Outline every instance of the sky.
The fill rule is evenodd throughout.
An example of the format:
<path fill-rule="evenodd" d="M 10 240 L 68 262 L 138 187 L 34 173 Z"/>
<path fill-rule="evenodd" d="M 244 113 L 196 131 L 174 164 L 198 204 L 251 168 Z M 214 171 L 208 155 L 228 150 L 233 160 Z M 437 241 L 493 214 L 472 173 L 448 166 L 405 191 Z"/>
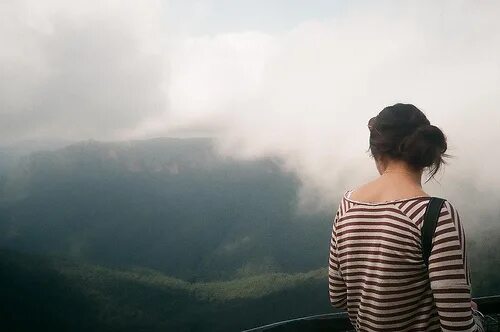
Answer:
<path fill-rule="evenodd" d="M 283 157 L 288 170 L 295 172 L 303 183 L 301 195 L 304 206 L 328 205 L 341 187 L 349 189 L 375 175 L 375 168 L 367 153 L 368 143 L 367 121 L 384 107 L 397 102 L 413 103 L 425 112 L 432 123 L 443 129 L 448 138 L 450 153 L 455 156 L 445 170 L 430 186 L 436 193 L 446 195 L 473 209 L 470 198 L 488 200 L 493 207 L 497 196 L 490 195 L 500 184 L 497 168 L 500 119 L 500 40 L 499 1 L 410 1 L 188 0 L 72 0 L 1 0 L 0 8 L 0 145 L 27 140 L 126 140 L 165 136 L 181 137 L 202 136 L 215 137 L 221 152 L 238 158 Z"/>

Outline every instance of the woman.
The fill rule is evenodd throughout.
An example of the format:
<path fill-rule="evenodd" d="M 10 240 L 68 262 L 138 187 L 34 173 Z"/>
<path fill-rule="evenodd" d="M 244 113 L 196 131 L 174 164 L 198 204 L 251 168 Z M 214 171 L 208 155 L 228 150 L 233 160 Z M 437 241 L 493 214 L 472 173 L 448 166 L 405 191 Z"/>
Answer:
<path fill-rule="evenodd" d="M 398 104 L 384 108 L 376 117 L 369 120 L 370 140 L 370 149 L 380 176 L 376 179 L 344 194 L 333 223 L 329 263 L 329 292 L 331 304 L 336 307 L 346 309 L 356 331 L 479 331 L 475 323 L 471 306 L 470 281 L 466 255 L 465 237 L 457 209 L 447 201 L 442 206 L 432 243 L 428 267 L 424 264 L 420 240 L 423 218 L 430 196 L 422 189 L 421 178 L 424 171 L 429 171 L 430 177 L 434 176 L 443 164 L 447 145 L 445 136 L 439 128 L 431 124 L 424 114 L 415 106 L 408 104 Z"/>

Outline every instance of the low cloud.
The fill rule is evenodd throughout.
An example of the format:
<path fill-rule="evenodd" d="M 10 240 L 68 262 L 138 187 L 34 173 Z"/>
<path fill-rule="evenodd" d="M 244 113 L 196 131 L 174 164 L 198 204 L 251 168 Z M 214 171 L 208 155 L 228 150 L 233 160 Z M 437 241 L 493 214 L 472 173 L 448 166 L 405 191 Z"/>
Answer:
<path fill-rule="evenodd" d="M 288 168 L 298 173 L 304 185 L 301 192 L 303 205 L 313 208 L 329 208 L 339 193 L 339 188 L 349 188 L 376 175 L 375 169 L 366 152 L 368 145 L 367 121 L 385 106 L 398 102 L 415 103 L 448 135 L 450 152 L 454 156 L 448 169 L 430 184 L 430 191 L 467 206 L 472 215 L 474 208 L 468 201 L 478 199 L 492 207 L 496 204 L 494 198 L 483 197 L 485 191 L 490 195 L 500 183 L 495 165 L 499 162 L 495 149 L 499 138 L 500 112 L 495 110 L 500 98 L 500 22 L 494 17 L 500 8 L 497 2 L 444 1 L 440 2 L 399 2 L 353 5 L 338 18 L 304 22 L 288 32 L 271 34 L 259 33 L 222 34 L 189 38 L 179 45 L 173 54 L 173 72 L 171 90 L 172 114 L 170 131 L 177 124 L 181 129 L 190 127 L 213 128 L 225 153 L 247 158 L 281 154 L 287 161 Z M 464 177 L 468 185 L 467 190 L 463 185 Z"/>
<path fill-rule="evenodd" d="M 7 1 L 2 3 L 2 38 L 0 72 L 4 79 L 0 84 L 0 139 L 4 141 L 36 136 L 57 136 L 76 139 L 128 139 L 158 136 L 209 135 L 217 138 L 221 152 L 243 158 L 277 155 L 284 158 L 287 168 L 297 173 L 303 182 L 301 194 L 303 206 L 312 209 L 330 209 L 341 188 L 348 188 L 375 175 L 375 169 L 366 152 L 368 145 L 367 121 L 385 106 L 398 102 L 415 103 L 448 135 L 450 151 L 456 157 L 429 190 L 467 207 L 470 217 L 478 208 L 468 202 L 481 199 L 494 209 L 498 195 L 490 195 L 500 183 L 496 145 L 499 141 L 500 113 L 495 109 L 500 101 L 500 23 L 496 16 L 500 8 L 496 1 L 436 1 L 352 3 L 330 19 L 307 20 L 288 31 L 233 31 L 198 35 L 176 35 L 165 30 L 162 13 L 165 9 L 159 1 L 109 1 L 70 2 Z"/>
<path fill-rule="evenodd" d="M 0 48 L 0 140 L 4 142 L 41 137 L 58 137 L 74 139 L 101 138 L 112 138 L 122 130 L 135 126 L 147 116 L 168 111 L 166 86 L 168 79 L 166 73 L 168 57 L 164 50 L 160 19 L 161 7 L 158 1 L 24 1 L 2 1 L 0 34 L 2 41 Z"/>

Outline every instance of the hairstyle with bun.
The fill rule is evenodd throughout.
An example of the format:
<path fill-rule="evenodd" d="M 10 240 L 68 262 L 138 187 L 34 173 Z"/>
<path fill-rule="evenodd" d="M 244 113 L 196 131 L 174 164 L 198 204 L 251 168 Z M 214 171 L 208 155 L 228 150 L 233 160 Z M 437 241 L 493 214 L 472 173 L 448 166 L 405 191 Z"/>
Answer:
<path fill-rule="evenodd" d="M 442 131 L 437 126 L 431 125 L 425 114 L 412 104 L 405 104 L 400 103 L 384 108 L 378 115 L 370 120 L 368 126 L 370 130 L 370 139 L 369 139 L 371 155 L 376 158 L 386 157 L 407 162 L 410 166 L 417 170 L 429 169 L 429 179 L 433 177 L 445 162 L 444 158 L 450 156 L 445 153 L 447 149 L 447 142 L 446 137 Z"/>

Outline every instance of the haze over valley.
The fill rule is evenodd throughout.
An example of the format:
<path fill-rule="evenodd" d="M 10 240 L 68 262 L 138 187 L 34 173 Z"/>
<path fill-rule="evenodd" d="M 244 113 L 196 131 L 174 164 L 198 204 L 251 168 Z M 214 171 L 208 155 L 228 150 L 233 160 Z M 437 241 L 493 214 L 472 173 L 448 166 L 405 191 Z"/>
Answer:
<path fill-rule="evenodd" d="M 426 193 L 447 198 L 458 210 L 466 232 L 474 296 L 499 294 L 500 186 L 498 144 L 500 140 L 500 38 L 499 1 L 427 1 L 165 0 L 5 0 L 0 2 L 0 207 L 0 330 L 26 331 L 236 331 L 286 319 L 332 312 L 328 297 L 327 267 L 332 221 L 342 194 L 379 175 L 368 152 L 368 121 L 386 106 L 399 102 L 415 104 L 447 135 L 449 159 L 436 178 L 424 184 Z"/>

